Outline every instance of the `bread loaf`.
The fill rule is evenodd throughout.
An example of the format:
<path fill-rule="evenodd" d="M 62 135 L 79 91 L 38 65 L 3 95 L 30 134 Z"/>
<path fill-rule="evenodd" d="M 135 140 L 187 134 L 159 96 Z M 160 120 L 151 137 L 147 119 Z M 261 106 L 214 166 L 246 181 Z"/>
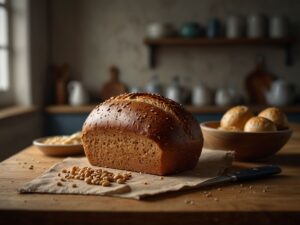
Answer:
<path fill-rule="evenodd" d="M 165 175 L 175 173 L 194 168 L 198 161 L 202 149 L 203 143 L 202 133 L 198 124 L 191 114 L 184 110 L 182 106 L 175 102 L 158 95 L 142 93 L 130 93 L 111 98 L 96 107 L 90 114 L 83 125 L 82 134 L 82 140 L 85 153 L 90 163 L 95 166 L 107 167 L 134 171 L 159 175 Z"/>

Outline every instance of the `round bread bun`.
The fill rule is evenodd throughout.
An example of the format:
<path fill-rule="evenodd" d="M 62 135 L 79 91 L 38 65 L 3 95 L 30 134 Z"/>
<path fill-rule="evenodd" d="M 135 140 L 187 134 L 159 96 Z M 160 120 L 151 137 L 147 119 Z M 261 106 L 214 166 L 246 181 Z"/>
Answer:
<path fill-rule="evenodd" d="M 225 129 L 230 127 L 234 127 L 241 131 L 243 131 L 245 123 L 252 117 L 254 116 L 253 114 L 247 106 L 235 106 L 227 111 L 223 116 L 220 123 L 220 126 Z"/>
<path fill-rule="evenodd" d="M 218 130 L 227 131 L 235 132 L 240 131 L 242 131 L 238 128 L 233 126 L 229 127 L 220 127 L 222 126 L 218 127 Z"/>
<path fill-rule="evenodd" d="M 279 109 L 275 107 L 272 107 L 268 108 L 259 113 L 259 115 L 258 116 L 266 118 L 272 121 L 276 126 L 278 130 L 288 129 L 289 127 L 287 116 Z"/>
<path fill-rule="evenodd" d="M 245 132 L 258 132 L 273 131 L 277 131 L 276 126 L 273 122 L 266 118 L 257 116 L 258 117 L 253 117 L 246 122 L 244 129 Z"/>

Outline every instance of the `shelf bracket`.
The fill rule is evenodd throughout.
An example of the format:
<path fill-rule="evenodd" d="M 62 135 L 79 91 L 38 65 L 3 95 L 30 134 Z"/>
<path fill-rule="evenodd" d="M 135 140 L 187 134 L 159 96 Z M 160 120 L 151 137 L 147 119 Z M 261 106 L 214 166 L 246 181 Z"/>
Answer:
<path fill-rule="evenodd" d="M 148 60 L 149 58 L 149 65 L 151 69 L 152 67 L 152 69 L 156 67 L 157 62 L 156 58 L 156 54 L 157 46 L 155 45 L 148 45 L 149 56 Z"/>
<path fill-rule="evenodd" d="M 285 54 L 285 64 L 288 66 L 292 66 L 293 64 L 293 57 L 292 48 L 292 44 L 286 44 L 284 48 Z"/>

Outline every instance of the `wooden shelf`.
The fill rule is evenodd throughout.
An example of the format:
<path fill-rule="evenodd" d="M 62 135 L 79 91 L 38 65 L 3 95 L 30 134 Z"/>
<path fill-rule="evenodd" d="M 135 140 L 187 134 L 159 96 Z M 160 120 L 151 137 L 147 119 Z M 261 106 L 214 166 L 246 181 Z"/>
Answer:
<path fill-rule="evenodd" d="M 156 54 L 157 48 L 163 46 L 273 46 L 284 47 L 285 51 L 286 59 L 286 64 L 291 66 L 292 62 L 291 47 L 297 40 L 293 38 L 259 38 L 255 39 L 243 38 L 236 39 L 218 38 L 190 38 L 170 37 L 172 38 L 150 39 L 144 39 L 144 44 L 148 45 L 149 51 L 149 64 L 152 69 L 157 65 Z"/>
<path fill-rule="evenodd" d="M 48 106 L 45 108 L 45 112 L 51 114 L 66 114 L 85 113 L 89 113 L 94 109 L 96 105 L 95 104 L 91 104 L 91 105 L 78 106 L 60 105 L 56 105 Z M 231 107 L 208 106 L 198 107 L 199 106 L 186 105 L 185 108 L 190 112 L 196 114 L 214 114 L 223 113 L 228 109 Z M 300 113 L 300 105 L 296 105 L 292 106 L 288 106 L 280 108 L 285 112 L 288 113 Z M 250 107 L 254 112 L 258 112 L 267 107 L 268 106 L 250 106 Z"/>

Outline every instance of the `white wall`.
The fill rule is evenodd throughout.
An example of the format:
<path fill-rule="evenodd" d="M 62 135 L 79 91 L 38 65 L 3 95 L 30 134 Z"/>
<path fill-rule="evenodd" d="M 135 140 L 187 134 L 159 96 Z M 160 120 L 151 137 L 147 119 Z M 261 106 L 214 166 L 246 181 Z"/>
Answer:
<path fill-rule="evenodd" d="M 300 70 L 299 55 L 300 49 L 298 44 L 294 47 L 295 62 L 294 66 L 290 67 L 285 66 L 283 49 L 266 47 L 197 47 L 193 48 L 173 47 L 165 47 L 160 50 L 158 55 L 159 65 L 156 69 L 149 69 L 148 64 L 148 53 L 143 41 L 147 24 L 156 21 L 173 23 L 178 27 L 186 21 L 196 21 L 205 24 L 209 18 L 217 16 L 223 20 L 232 13 L 238 13 L 242 15 L 246 15 L 257 12 L 264 13 L 269 16 L 280 14 L 288 15 L 292 24 L 293 34 L 299 36 L 300 32 L 300 1 L 294 0 L 253 0 L 249 1 L 241 0 L 160 0 L 54 0 L 50 2 L 50 29 L 51 33 L 50 62 L 58 64 L 68 61 L 71 65 L 74 78 L 82 80 L 92 92 L 98 93 L 102 84 L 107 78 L 108 68 L 111 64 L 116 64 L 121 68 L 123 80 L 130 85 L 144 85 L 152 74 L 159 74 L 164 83 L 168 83 L 174 74 L 179 74 L 185 84 L 190 85 L 200 80 L 215 88 L 228 84 L 236 85 L 242 90 L 245 76 L 254 68 L 254 59 L 257 53 L 263 53 L 267 58 L 267 63 L 270 71 L 276 75 L 296 84 L 300 89 Z"/>

